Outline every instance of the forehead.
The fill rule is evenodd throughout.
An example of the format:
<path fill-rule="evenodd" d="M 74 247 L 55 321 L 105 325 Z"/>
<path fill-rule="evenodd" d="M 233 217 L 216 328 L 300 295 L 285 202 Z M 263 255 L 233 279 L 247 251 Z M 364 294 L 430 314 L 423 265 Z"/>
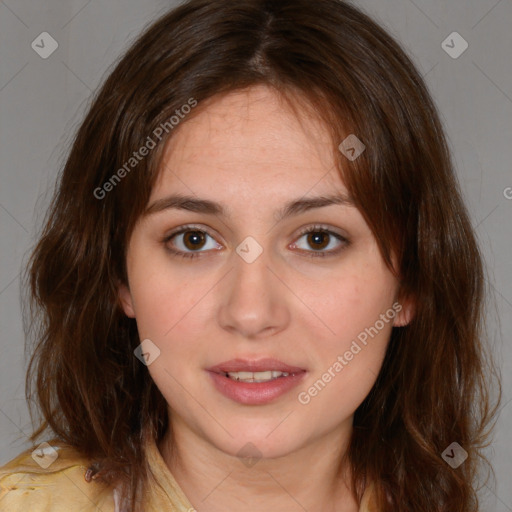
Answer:
<path fill-rule="evenodd" d="M 262 199 L 270 192 L 275 193 L 279 190 L 287 197 L 305 194 L 313 187 L 320 192 L 345 191 L 335 160 L 332 137 L 327 127 L 312 110 L 304 107 L 304 102 L 298 100 L 295 113 L 287 103 L 274 89 L 261 85 L 215 98 L 198 107 L 197 113 L 183 121 L 167 145 L 161 165 L 160 173 L 151 197 L 172 191 L 213 195 L 218 196 L 235 194 L 239 197 L 261 195 Z"/>

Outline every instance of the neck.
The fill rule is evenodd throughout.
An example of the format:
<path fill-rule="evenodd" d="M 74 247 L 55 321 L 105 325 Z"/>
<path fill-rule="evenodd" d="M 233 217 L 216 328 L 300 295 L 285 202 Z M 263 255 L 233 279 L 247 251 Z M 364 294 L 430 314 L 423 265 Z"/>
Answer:
<path fill-rule="evenodd" d="M 358 506 L 350 488 L 350 472 L 348 463 L 343 462 L 352 427 L 351 420 L 340 429 L 328 433 L 285 455 L 275 458 L 242 459 L 224 452 L 177 420 L 171 422 L 172 427 L 160 444 L 159 448 L 166 463 L 181 488 L 197 512 L 218 512 L 229 510 L 261 512 L 273 509 L 294 512 L 358 512 Z"/>

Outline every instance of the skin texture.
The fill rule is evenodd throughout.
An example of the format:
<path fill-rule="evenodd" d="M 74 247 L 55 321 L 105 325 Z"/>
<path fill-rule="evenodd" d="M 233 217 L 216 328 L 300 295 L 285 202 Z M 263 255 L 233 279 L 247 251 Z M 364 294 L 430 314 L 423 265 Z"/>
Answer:
<path fill-rule="evenodd" d="M 127 254 L 128 286 L 121 286 L 119 291 L 125 314 L 136 319 L 141 340 L 150 339 L 161 353 L 147 368 L 167 402 L 174 439 L 168 435 L 159 446 L 165 461 L 197 511 L 251 510 L 314 511 L 358 511 L 356 502 L 343 481 L 350 477 L 345 467 L 336 472 L 350 437 L 353 414 L 370 390 L 379 372 L 393 325 L 404 325 L 411 319 L 411 305 L 401 303 L 403 309 L 379 331 L 327 385 L 305 405 L 299 402 L 297 393 L 309 389 L 348 350 L 358 334 L 374 324 L 398 299 L 398 282 L 382 260 L 374 237 L 361 214 L 353 205 L 332 205 L 308 211 L 277 222 L 275 214 L 288 200 L 347 192 L 336 169 L 329 136 L 321 121 L 305 113 L 299 120 L 272 89 L 259 85 L 209 102 L 208 106 L 182 123 L 167 146 L 161 172 L 148 204 L 178 192 L 223 203 L 229 216 L 224 217 L 181 210 L 169 209 L 141 217 L 132 234 Z M 254 359 L 272 357 L 308 371 L 300 386 L 264 405 L 242 405 L 223 396 L 213 386 L 206 368 L 236 357 Z M 208 232 L 199 257 L 190 259 L 173 256 L 167 248 L 193 253 L 182 234 L 165 243 L 164 237 L 186 223 Z M 331 235 L 324 244 L 325 257 L 314 257 L 315 247 L 300 230 L 319 224 L 349 239 L 349 245 Z M 248 235 L 254 238 L 264 251 L 253 263 L 246 263 L 235 250 Z M 250 468 L 237 457 L 237 453 L 250 441 L 262 456 Z"/>

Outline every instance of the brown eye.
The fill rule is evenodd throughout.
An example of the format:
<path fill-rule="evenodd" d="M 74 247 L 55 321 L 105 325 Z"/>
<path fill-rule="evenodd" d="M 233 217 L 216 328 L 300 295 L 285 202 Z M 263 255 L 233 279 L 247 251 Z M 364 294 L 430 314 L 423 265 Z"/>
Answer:
<path fill-rule="evenodd" d="M 323 232 L 309 232 L 307 238 L 308 244 L 316 250 L 320 250 L 325 248 L 329 243 L 330 234 Z"/>
<path fill-rule="evenodd" d="M 201 231 L 186 231 L 183 235 L 183 243 L 187 249 L 193 250 L 202 248 L 206 240 L 205 233 Z"/>
<path fill-rule="evenodd" d="M 222 246 L 215 242 L 214 237 L 204 230 L 195 228 L 195 226 L 183 226 L 183 227 L 167 236 L 162 240 L 167 250 L 174 256 L 179 256 L 185 258 L 194 258 L 207 255 L 212 250 L 221 250 Z M 334 256 L 338 254 L 345 248 L 350 245 L 350 241 L 341 235 L 325 227 L 319 226 L 313 226 L 303 231 L 297 240 L 304 238 L 306 239 L 306 247 L 301 247 L 298 241 L 294 242 L 290 247 L 299 249 L 303 252 L 312 257 L 317 257 Z M 326 249 L 332 245 L 334 242 L 334 248 Z"/>
<path fill-rule="evenodd" d="M 306 252 L 309 256 L 316 257 L 334 256 L 341 252 L 346 247 L 350 244 L 349 240 L 341 235 L 323 226 L 313 226 L 302 231 L 298 239 L 292 246 Z M 307 247 L 301 247 L 298 241 L 303 238 L 305 238 Z M 324 251 L 324 249 L 334 243 L 334 247 Z M 338 242 L 338 247 L 336 247 L 336 242 Z"/>
<path fill-rule="evenodd" d="M 168 251 L 173 255 L 188 258 L 193 258 L 201 256 L 211 249 L 217 250 L 222 248 L 209 233 L 194 226 L 183 226 L 183 227 L 167 236 L 163 239 L 163 243 Z"/>

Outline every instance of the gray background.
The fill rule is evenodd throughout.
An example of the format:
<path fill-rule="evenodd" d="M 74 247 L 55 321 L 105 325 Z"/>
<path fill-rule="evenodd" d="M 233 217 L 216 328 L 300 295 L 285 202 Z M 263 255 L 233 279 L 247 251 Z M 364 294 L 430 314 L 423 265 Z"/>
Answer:
<path fill-rule="evenodd" d="M 57 172 L 64 160 L 70 139 L 81 120 L 93 91 L 99 86 L 115 60 L 145 25 L 176 2 L 161 0 L 108 0 L 0 0 L 0 149 L 1 153 L 0 226 L 1 261 L 0 270 L 0 387 L 0 466 L 31 445 L 26 440 L 31 427 L 24 397 L 24 375 L 26 364 L 20 307 L 20 268 L 36 238 Z M 497 479 L 496 488 L 483 488 L 484 510 L 501 512 L 512 511 L 512 392 L 512 345 L 510 341 L 512 310 L 512 261 L 510 257 L 512 237 L 512 70 L 512 0 L 354 0 L 354 4 L 363 8 L 401 41 L 422 72 L 439 107 L 452 148 L 459 178 L 487 262 L 490 290 L 494 293 L 495 309 L 489 317 L 490 332 L 496 356 L 502 366 L 504 395 L 496 432 L 487 454 L 493 462 Z M 48 32 L 58 43 L 58 49 L 46 59 L 41 58 L 30 45 L 43 32 Z M 468 49 L 456 59 L 449 56 L 441 44 L 455 30 L 469 43 Z M 459 49 L 459 43 L 448 38 L 447 44 Z"/>

